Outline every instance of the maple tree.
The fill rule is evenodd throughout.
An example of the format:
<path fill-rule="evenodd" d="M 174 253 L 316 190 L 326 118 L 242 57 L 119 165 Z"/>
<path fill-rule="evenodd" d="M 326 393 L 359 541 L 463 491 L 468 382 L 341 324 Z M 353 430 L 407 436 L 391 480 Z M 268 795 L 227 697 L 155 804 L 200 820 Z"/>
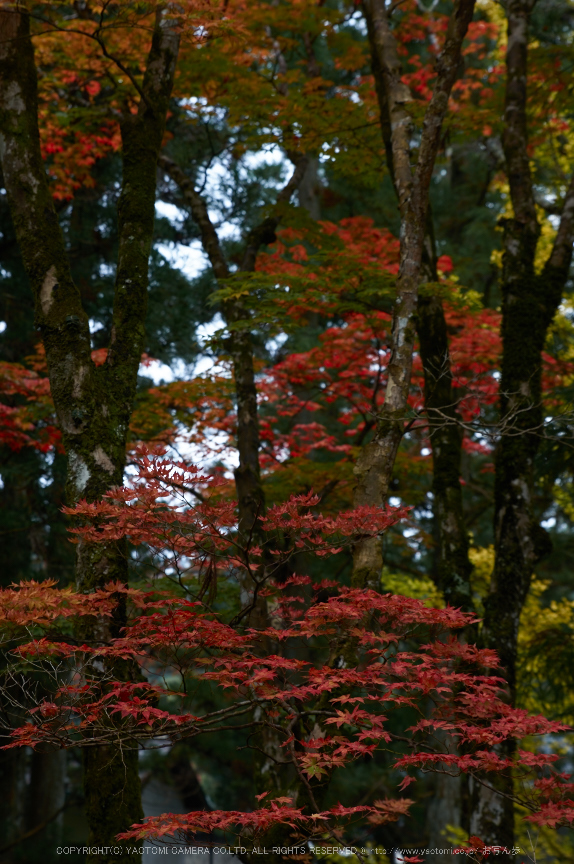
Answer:
<path fill-rule="evenodd" d="M 73 657 L 91 685 L 81 692 L 61 689 L 37 706 L 19 744 L 95 741 L 104 746 L 149 738 L 153 731 L 194 736 L 198 720 L 172 710 L 171 693 L 136 680 L 170 673 L 175 642 L 161 627 L 167 617 L 182 633 L 202 634 L 184 650 L 210 650 L 222 664 L 211 680 L 194 658 L 183 674 L 248 692 L 243 721 L 261 737 L 254 761 L 261 807 L 250 813 L 216 811 L 160 821 L 141 831 L 209 831 L 216 826 L 271 835 L 278 825 L 292 823 L 304 838 L 338 829 L 354 818 L 384 821 L 397 805 L 319 805 L 328 780 L 337 789 L 337 770 L 385 739 L 378 711 L 348 710 L 338 742 L 322 743 L 301 718 L 306 711 L 337 711 L 324 684 L 338 673 L 335 657 L 322 656 L 325 626 L 312 609 L 340 613 L 333 642 L 348 664 L 336 698 L 362 698 L 371 685 L 361 648 L 344 634 L 357 615 L 359 646 L 388 617 L 398 636 L 413 638 L 398 615 L 416 614 L 420 628 L 465 630 L 443 656 L 440 640 L 393 663 L 407 662 L 404 685 L 422 693 L 418 662 L 455 688 L 437 702 L 434 733 L 453 748 L 452 766 L 476 775 L 474 815 L 483 814 L 492 784 L 482 782 L 489 767 L 509 806 L 493 808 L 499 821 L 464 826 L 484 841 L 512 846 L 513 782 L 537 761 L 547 776 L 522 799 L 548 826 L 568 817 L 568 784 L 547 773 L 552 760 L 542 753 L 515 758 L 513 740 L 534 727 L 495 693 L 487 710 L 509 721 L 476 757 L 468 733 L 485 724 L 477 709 L 486 692 L 468 670 L 452 673 L 451 664 L 497 661 L 460 645 L 477 634 L 475 619 L 381 598 L 381 580 L 380 529 L 385 530 L 385 560 L 421 571 L 421 554 L 385 513 L 338 517 L 354 504 L 378 507 L 397 486 L 403 503 L 412 503 L 407 531 L 416 531 L 444 599 L 465 610 L 486 609 L 482 638 L 503 649 L 503 668 L 513 701 L 520 614 L 534 559 L 510 552 L 512 519 L 497 534 L 492 597 L 477 596 L 468 531 L 481 507 L 467 505 L 473 494 L 488 498 L 494 467 L 496 520 L 509 513 L 505 496 L 519 479 L 531 500 L 517 515 L 541 538 L 531 498 L 542 424 L 568 410 L 571 357 L 547 338 L 570 340 L 567 325 L 550 325 L 569 273 L 571 236 L 566 147 L 555 160 L 550 142 L 570 130 L 563 45 L 533 44 L 529 77 L 507 49 L 504 18 L 489 3 L 470 20 L 472 3 L 425 11 L 415 4 L 241 3 L 168 5 L 181 45 L 169 108 L 166 100 L 147 169 L 134 159 L 132 178 L 147 176 L 147 251 L 137 263 L 140 296 L 145 295 L 151 234 L 150 206 L 157 194 L 184 213 L 173 235 L 200 240 L 212 270 L 193 286 L 222 312 L 226 329 L 212 340 L 219 371 L 136 393 L 136 372 L 145 342 L 143 305 L 129 301 L 121 316 L 120 297 L 136 264 L 118 268 L 115 314 L 82 297 L 105 325 L 91 339 L 84 311 L 62 299 L 81 324 L 85 383 L 70 378 L 73 402 L 83 387 L 93 409 L 110 398 L 118 331 L 130 343 L 121 402 L 123 435 L 116 441 L 105 422 L 79 431 L 92 486 L 70 490 L 69 504 L 87 495 L 78 512 L 97 529 L 82 528 L 77 548 L 101 569 L 92 580 L 79 557 L 80 583 L 94 591 L 80 615 L 70 595 L 47 586 L 30 586 L 35 601 L 60 607 L 64 636 L 25 605 L 25 621 L 48 639 L 22 663 L 46 664 L 51 651 L 67 669 Z M 35 171 L 61 215 L 92 188 L 103 165 L 131 158 L 125 130 L 146 104 L 144 72 L 156 5 L 124 4 L 117 7 L 30 5 L 40 75 Z M 57 372 L 66 340 L 44 332 L 53 404 L 44 370 L 26 363 L 2 366 L 2 439 L 12 454 L 68 452 L 71 485 L 78 445 L 67 424 Z M 475 284 L 473 268 L 492 274 L 493 225 L 480 266 L 473 261 L 474 220 L 463 245 L 457 221 L 437 202 L 444 164 L 454 177 L 469 141 L 490 161 L 479 197 L 506 219 L 502 312 L 481 305 L 456 279 Z M 191 444 L 212 462 L 237 447 L 236 494 L 222 465 L 216 484 L 200 477 L 176 511 L 160 498 L 150 463 L 134 488 L 100 502 L 104 492 L 122 482 L 125 460 L 137 465 L 139 439 L 176 448 Z M 127 588 L 127 540 L 141 552 L 136 569 L 155 585 L 177 573 L 183 582 L 167 596 Z M 105 797 L 97 781 L 95 747 L 85 746 L 93 836 L 105 843 L 116 831 L 98 824 Z M 530 289 L 546 307 L 525 372 L 512 315 L 531 333 Z M 523 204 L 542 226 L 537 253 L 533 227 L 523 262 L 513 263 L 513 229 L 520 230 Z M 293 698 L 306 685 L 285 771 L 273 760 L 294 721 L 280 699 Z M 245 172 L 251 156 L 279 147 L 293 167 Z M 273 722 L 261 730 L 250 683 L 260 667 Z M 208 182 L 214 163 L 233 177 L 230 207 L 219 203 Z M 105 559 L 113 552 L 118 606 L 113 616 L 103 599 Z M 36 236 L 25 236 L 15 207 L 15 226 L 34 289 L 29 250 L 42 247 Z M 467 715 L 445 720 L 462 686 L 476 695 Z M 527 150 L 522 79 L 535 91 Z M 137 779 L 132 775 L 132 816 L 118 815 L 122 832 L 139 814 Z M 417 748 L 399 766 L 429 767 L 433 757 Z M 94 648 L 91 611 L 99 613 L 106 649 Z M 546 490 L 568 481 L 562 465 L 547 471 Z M 510 11 L 510 30 L 533 19 L 520 4 Z M 557 237 L 538 205 L 540 187 L 549 213 L 561 216 Z M 522 187 L 535 146 L 536 194 Z M 432 492 L 435 550 L 421 498 Z M 548 267 L 560 255 L 553 299 L 547 297 Z M 227 240 L 218 225 L 235 219 L 242 239 Z M 367 207 L 348 178 L 376 189 Z M 511 563 L 509 590 L 496 589 L 505 560 Z M 287 341 L 274 358 L 262 344 L 276 336 Z M 120 265 L 125 247 L 124 190 L 120 205 Z M 7 24 L 27 9 L 2 5 Z M 366 606 L 382 610 L 378 623 L 363 621 Z M 311 602 L 314 582 L 332 598 Z M 551 55 L 554 78 L 550 90 L 543 69 Z M 2 166 L 10 194 L 10 148 Z M 91 431 L 115 468 L 107 471 Z M 279 616 L 286 622 L 285 646 L 277 634 Z M 508 301 L 520 270 L 517 304 Z M 398 196 L 400 220 L 393 210 L 391 185 Z M 512 394 L 533 390 L 518 407 Z M 301 648 L 303 666 L 288 665 Z M 5 603 L 27 595 L 24 584 Z M 304 612 L 293 614 L 298 591 Z M 508 112 L 500 120 L 505 86 Z M 516 476 L 508 480 L 510 450 Z M 513 633 L 499 636 L 511 618 Z M 131 651 L 128 638 L 146 650 Z"/>
<path fill-rule="evenodd" d="M 498 668 L 497 655 L 447 636 L 468 623 L 471 616 L 453 608 L 433 609 L 414 599 L 341 586 L 328 578 L 313 585 L 309 577 L 280 575 L 294 550 L 305 548 L 322 557 L 336 554 L 357 533 L 374 536 L 408 514 L 404 509 L 365 508 L 325 518 L 313 511 L 318 496 L 300 496 L 268 509 L 263 529 L 283 535 L 283 548 L 273 548 L 273 566 L 262 571 L 263 549 L 242 547 L 234 504 L 218 495 L 222 481 L 202 475 L 196 468 L 143 452 L 130 486 L 108 493 L 101 503 L 78 503 L 72 514 L 89 522 L 73 529 L 76 534 L 97 544 L 124 537 L 153 551 L 154 589 L 145 591 L 113 582 L 87 596 L 49 583 L 27 583 L 2 591 L 2 630 L 11 641 L 8 692 L 12 710 L 27 708 L 28 721 L 11 732 L 12 746 L 52 744 L 93 748 L 110 741 L 126 749 L 151 736 L 157 742 L 214 731 L 246 730 L 247 739 L 261 740 L 267 726 L 281 739 L 280 786 L 257 796 L 259 804 L 253 811 L 206 811 L 148 819 L 121 835 L 127 840 L 217 829 L 234 834 L 237 844 L 258 842 L 273 826 L 290 827 L 292 845 L 326 837 L 338 838 L 359 819 L 380 825 L 405 813 L 412 802 L 406 798 L 376 800 L 373 804 L 323 806 L 332 774 L 350 762 L 372 754 L 381 746 L 395 753 L 395 768 L 404 773 L 400 790 L 414 782 L 413 769 L 471 772 L 476 777 L 513 770 L 524 791 L 516 797 L 532 821 L 553 826 L 573 819 L 572 784 L 551 769 L 557 755 L 520 751 L 518 761 L 495 754 L 494 745 L 510 738 L 555 733 L 566 727 L 510 706 L 501 687 L 503 680 L 486 671 Z M 134 611 L 123 632 L 114 638 L 83 643 L 71 635 L 68 621 L 78 617 L 111 617 L 119 594 L 125 594 Z M 214 582 L 235 577 L 240 569 L 255 573 L 256 592 L 230 621 L 215 601 Z M 143 679 L 130 683 L 94 672 L 96 664 L 112 657 L 139 663 Z M 226 692 L 224 707 L 202 713 L 193 712 L 196 690 L 203 680 Z M 263 630 L 248 626 L 258 591 L 266 597 L 272 624 Z M 42 669 L 50 680 L 41 693 L 26 684 L 20 669 Z M 465 750 L 459 753 L 437 747 L 432 733 L 447 729 Z M 399 711 L 411 717 L 411 725 L 398 735 L 389 728 L 389 716 Z"/>

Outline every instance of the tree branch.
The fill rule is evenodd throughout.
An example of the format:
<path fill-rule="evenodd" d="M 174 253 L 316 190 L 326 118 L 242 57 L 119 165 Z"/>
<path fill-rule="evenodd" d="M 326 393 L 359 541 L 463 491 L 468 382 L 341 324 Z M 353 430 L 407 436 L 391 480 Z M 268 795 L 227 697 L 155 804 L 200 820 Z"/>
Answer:
<path fill-rule="evenodd" d="M 381 117 L 389 167 L 397 195 L 401 216 L 405 215 L 412 186 L 412 173 L 410 161 L 410 141 L 413 123 L 404 105 L 413 100 L 410 90 L 402 81 L 402 65 L 399 57 L 395 38 L 390 28 L 385 0 L 364 0 L 363 6 L 371 43 L 375 80 L 381 113 Z"/>
<path fill-rule="evenodd" d="M 570 182 L 563 204 L 558 229 L 550 255 L 547 262 L 547 267 L 564 274 L 564 279 L 566 279 L 572 259 L 572 247 L 574 235 L 574 174 L 573 172 Z"/>
<path fill-rule="evenodd" d="M 209 216 L 208 209 L 204 199 L 196 190 L 193 182 L 178 164 L 164 154 L 161 154 L 158 161 L 160 167 L 167 173 L 170 178 L 178 187 L 186 203 L 189 207 L 193 218 L 200 231 L 202 244 L 218 281 L 225 280 L 229 275 L 229 269 L 222 250 L 217 232 Z"/>
<path fill-rule="evenodd" d="M 279 193 L 272 214 L 264 219 L 248 236 L 241 267 L 241 272 L 253 272 L 258 252 L 262 245 L 268 245 L 274 242 L 276 238 L 275 233 L 283 215 L 283 209 L 281 205 L 288 204 L 292 196 L 302 181 L 309 162 L 308 158 L 305 154 L 289 153 L 289 156 L 295 167 L 291 177 L 285 186 Z"/>
<path fill-rule="evenodd" d="M 228 299 L 223 306 L 224 315 L 231 330 L 228 345 L 233 363 L 237 403 L 237 444 L 239 455 L 239 465 L 235 473 L 240 519 L 240 529 L 245 538 L 250 536 L 258 519 L 264 513 L 264 500 L 259 471 L 259 449 L 260 445 L 252 338 L 246 327 L 233 327 L 249 318 L 249 313 L 241 299 Z M 191 179 L 172 159 L 162 154 L 159 160 L 160 165 L 179 188 L 201 233 L 202 244 L 218 281 L 223 284 L 231 275 L 215 227 L 210 219 L 206 202 L 196 190 Z M 276 229 L 282 219 L 285 207 L 303 179 L 309 159 L 303 154 L 288 153 L 294 165 L 294 171 L 285 186 L 278 194 L 273 210 L 248 235 L 240 272 L 252 272 L 255 267 L 256 257 L 262 245 L 274 242 Z"/>

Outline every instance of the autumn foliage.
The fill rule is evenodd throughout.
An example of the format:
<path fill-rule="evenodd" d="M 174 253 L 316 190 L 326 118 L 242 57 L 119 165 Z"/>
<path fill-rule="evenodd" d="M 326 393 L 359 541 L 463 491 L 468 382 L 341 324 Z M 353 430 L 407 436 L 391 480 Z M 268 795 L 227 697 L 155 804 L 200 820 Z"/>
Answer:
<path fill-rule="evenodd" d="M 468 610 L 489 604 L 468 557 L 468 536 L 490 518 L 497 443 L 516 434 L 521 414 L 498 410 L 508 395 L 502 383 L 505 264 L 499 246 L 513 214 L 504 149 L 505 21 L 497 3 L 477 5 L 461 50 L 428 174 L 436 225 L 424 277 L 413 276 L 422 303 L 436 302 L 446 334 L 437 380 L 448 378 L 450 391 L 442 407 L 433 406 L 421 331 L 409 355 L 399 439 L 382 497 L 396 504 L 351 508 L 361 454 L 380 431 L 389 383 L 405 235 L 394 193 L 398 190 L 381 92 L 366 3 L 240 0 L 153 3 L 31 4 L 30 25 L 38 80 L 39 162 L 63 228 L 62 251 L 73 261 L 78 307 L 85 314 L 82 361 L 72 375 L 65 350 L 58 356 L 74 400 L 103 382 L 87 409 L 63 405 L 41 347 L 21 363 L 0 362 L 0 443 L 10 455 L 37 460 L 40 486 L 63 451 L 62 434 L 81 434 L 87 416 L 111 418 L 84 435 L 83 473 L 71 444 L 68 477 L 79 483 L 64 512 L 78 551 L 77 590 L 49 578 L 0 588 L 0 639 L 3 648 L 2 711 L 4 750 L 74 748 L 115 754 L 119 787 L 124 781 L 123 754 L 131 750 L 131 782 L 139 810 L 138 749 L 161 748 L 214 733 L 258 759 L 272 760 L 241 809 L 207 809 L 122 822 L 126 841 L 214 834 L 252 844 L 282 826 L 293 843 L 346 837 L 405 817 L 416 802 L 406 797 L 426 772 L 472 776 L 475 789 L 502 785 L 522 816 L 535 825 L 562 828 L 574 820 L 574 785 L 550 747 L 568 726 L 516 707 L 513 685 L 494 651 L 471 644 L 479 617 L 441 603 L 440 544 L 429 526 L 441 516 L 429 469 L 440 448 L 433 437 L 437 422 L 458 429 L 453 471 L 458 490 L 467 484 L 482 501 L 452 505 L 460 510 Z M 213 363 L 208 372 L 153 386 L 137 368 L 147 326 L 144 301 L 155 289 L 142 262 L 141 300 L 126 302 L 126 315 L 141 314 L 122 337 L 133 349 L 130 392 L 116 375 L 119 298 L 133 291 L 132 270 L 112 301 L 102 289 L 118 245 L 120 264 L 134 232 L 115 236 L 130 193 L 119 180 L 130 125 L 149 110 L 150 44 L 164 12 L 179 46 L 148 177 L 149 247 L 165 263 L 157 243 L 200 242 L 211 267 L 188 290 L 210 281 L 210 311 L 220 313 L 221 329 L 189 353 L 203 350 Z M 534 42 L 529 51 L 529 149 L 542 229 L 532 273 L 539 273 L 553 239 L 570 164 L 571 92 L 569 56 L 558 39 L 555 46 Z M 448 29 L 450 8 L 408 0 L 386 5 L 400 66 L 401 109 L 408 115 L 406 163 L 412 180 Z M 372 537 L 402 546 L 404 570 L 420 576 L 433 568 L 433 603 L 357 586 L 349 570 L 352 550 Z M 541 352 L 543 423 L 522 429 L 533 440 L 568 412 L 572 377 L 571 326 L 563 320 Z M 462 265 L 471 272 L 476 250 L 465 234 L 467 223 L 440 200 L 446 186 L 476 233 L 476 211 L 490 208 L 487 264 L 494 275 L 481 296 L 459 282 Z M 331 792 L 364 763 L 385 765 L 385 790 L 353 803 Z M 245 469 L 243 416 L 251 423 L 253 487 L 247 508 L 229 470 L 231 450 Z M 303 204 L 303 173 L 287 196 L 282 171 L 303 165 L 315 168 L 317 212 Z M 116 214 L 74 240 L 85 192 Z M 179 212 L 166 241 L 152 240 L 155 195 Z M 570 500 L 570 462 L 544 480 L 546 500 Z M 465 199 L 457 159 L 488 176 Z M 80 260 L 91 243 L 107 255 L 86 279 Z M 266 173 L 253 165 L 270 152 L 284 159 Z M 115 389 L 123 414 L 112 420 L 105 398 Z M 416 552 L 401 524 L 427 542 L 425 553 Z M 248 406 L 237 382 L 251 375 L 253 401 Z M 53 306 L 41 277 L 36 310 Z M 79 319 L 64 309 L 62 331 L 73 333 Z M 166 363 L 175 356 L 171 333 L 162 335 Z M 114 555 L 117 580 L 101 579 Z M 255 248 L 249 268 L 237 249 Z M 101 479 L 90 492 L 77 478 Z M 182 298 L 169 285 L 167 305 Z M 481 861 L 479 837 L 468 842 Z"/>
<path fill-rule="evenodd" d="M 324 790 L 336 770 L 383 749 L 391 752 L 399 793 L 415 781 L 419 771 L 469 772 L 485 783 L 491 775 L 513 770 L 522 790 L 518 798 L 533 822 L 554 826 L 574 819 L 571 782 L 552 768 L 557 755 L 520 750 L 511 758 L 496 749 L 505 740 L 558 733 L 565 726 L 508 706 L 495 653 L 466 644 L 455 636 L 472 618 L 453 608 L 434 609 L 410 598 L 343 587 L 331 580 L 294 575 L 292 561 L 303 550 L 321 556 L 334 556 L 357 534 L 379 534 L 408 514 L 404 509 L 370 509 L 325 518 L 317 510 L 318 498 L 311 493 L 270 508 L 261 523 L 268 540 L 262 545 L 242 541 L 236 530 L 234 503 L 221 497 L 222 481 L 200 473 L 197 469 L 141 450 L 131 483 L 97 504 L 80 503 L 73 512 L 76 538 L 83 543 L 127 537 L 136 549 L 145 546 L 155 573 L 147 589 L 114 584 L 88 595 L 42 583 L 25 583 L 2 591 L 2 626 L 11 684 L 6 688 L 13 712 L 27 711 L 28 719 L 11 733 L 11 747 L 53 745 L 86 747 L 113 741 L 129 748 L 150 739 L 157 744 L 217 731 L 223 734 L 243 730 L 249 742 L 270 729 L 279 738 L 286 794 L 264 792 L 244 812 L 205 811 L 151 818 L 122 835 L 128 839 L 220 830 L 242 839 L 255 839 L 275 824 L 288 826 L 295 840 L 328 836 L 361 819 L 377 825 L 407 812 L 411 801 L 399 795 L 358 806 L 320 806 Z M 120 597 L 132 610 L 126 630 L 105 642 L 79 642 L 69 624 L 89 616 L 109 620 Z M 251 595 L 243 591 L 240 612 L 231 613 L 212 591 L 218 580 L 251 587 Z M 222 708 L 197 712 L 193 694 L 202 683 L 221 693 Z M 139 670 L 130 683 L 114 679 L 116 662 L 128 662 Z M 252 628 L 249 617 L 258 602 L 266 604 L 268 627 Z M 399 711 L 409 720 L 402 734 L 391 732 L 388 720 Z M 42 675 L 42 689 L 34 688 L 22 673 Z M 298 801 L 289 790 L 295 780 L 301 784 Z M 438 732 L 448 732 L 449 746 L 440 746 Z"/>

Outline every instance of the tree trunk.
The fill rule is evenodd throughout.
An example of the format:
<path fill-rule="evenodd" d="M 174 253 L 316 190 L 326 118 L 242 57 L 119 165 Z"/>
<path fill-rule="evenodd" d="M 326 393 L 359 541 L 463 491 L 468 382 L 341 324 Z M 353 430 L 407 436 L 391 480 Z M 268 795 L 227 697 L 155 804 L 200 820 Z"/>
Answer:
<path fill-rule="evenodd" d="M 240 534 L 246 539 L 255 538 L 257 521 L 264 513 L 264 495 L 261 483 L 259 463 L 259 427 L 252 337 L 248 325 L 250 313 L 239 299 L 225 301 L 223 310 L 230 332 L 228 347 L 232 358 L 237 402 L 237 446 L 240 466 L 234 471 L 238 501 Z M 179 188 L 201 233 L 202 245 L 210 261 L 215 277 L 222 287 L 229 278 L 230 272 L 218 236 L 209 216 L 206 203 L 195 189 L 191 180 L 179 166 L 164 154 L 160 159 L 160 165 Z M 279 194 L 274 212 L 248 234 L 240 271 L 245 273 L 254 272 L 257 255 L 261 246 L 275 241 L 275 232 L 281 220 L 281 205 L 287 203 L 298 188 L 306 172 L 309 160 L 302 154 L 292 154 L 295 170 L 289 181 Z"/>
<path fill-rule="evenodd" d="M 433 478 L 432 482 L 436 545 L 436 578 L 446 602 L 465 611 L 474 611 L 470 579 L 473 568 L 468 555 L 469 546 L 462 501 L 460 474 L 462 431 L 457 418 L 452 383 L 447 329 L 441 300 L 433 296 L 419 296 L 417 327 L 425 384 L 424 391 L 433 462 Z M 427 813 L 428 848 L 441 849 L 448 845 L 446 839 L 447 825 L 469 831 L 469 786 L 467 777 L 438 774 L 435 778 L 435 794 Z M 436 864 L 447 864 L 452 859 L 450 853 L 443 855 L 436 853 Z M 445 734 L 444 742 L 450 753 L 456 750 L 456 742 Z M 469 640 L 475 635 L 471 627 L 458 638 Z"/>
<path fill-rule="evenodd" d="M 404 106 L 412 97 L 401 79 L 401 64 L 383 0 L 365 0 L 364 4 L 379 99 L 382 105 L 381 124 L 390 169 L 398 199 L 401 222 L 400 266 L 397 284 L 397 298 L 393 313 L 390 360 L 386 393 L 373 439 L 363 449 L 355 466 L 356 484 L 354 506 L 384 504 L 387 494 L 397 451 L 404 432 L 416 326 L 416 317 L 428 211 L 428 193 L 449 96 L 455 80 L 463 41 L 474 11 L 474 0 L 458 0 L 452 13 L 444 45 L 437 62 L 437 78 L 430 103 L 425 114 L 417 164 L 413 174 L 410 165 L 410 118 Z M 382 565 L 380 541 L 376 538 L 358 539 L 354 549 L 353 585 L 378 587 Z"/>
<path fill-rule="evenodd" d="M 416 323 L 425 383 L 424 395 L 433 462 L 433 508 L 436 542 L 435 576 L 447 602 L 468 611 L 473 609 L 470 581 L 472 567 L 468 555 L 468 540 L 462 504 L 460 473 L 462 435 L 457 419 L 453 392 L 447 329 L 441 300 L 433 296 L 418 296 Z M 445 843 L 444 833 L 447 825 L 461 827 L 468 808 L 468 785 L 463 778 L 437 774 L 435 781 L 435 795 L 427 814 L 428 846 L 439 850 Z M 380 23 L 373 15 L 374 9 L 370 4 L 366 9 L 367 25 L 371 46 L 372 68 L 380 110 L 380 121 L 388 168 L 400 204 L 401 189 L 405 187 L 406 176 L 401 188 L 395 175 L 392 130 L 384 71 L 384 59 L 377 48 L 376 33 L 381 30 Z M 421 256 L 420 282 L 437 282 L 436 257 L 432 216 L 429 206 Z M 403 105 L 413 97 L 406 91 L 394 108 L 394 122 L 410 137 L 411 120 Z M 402 72 L 400 61 L 392 43 L 385 37 L 384 44 L 391 53 L 391 66 L 398 81 Z M 450 857 L 436 854 L 437 864 L 442 864 Z M 406 175 L 405 161 L 400 160 L 399 171 Z"/>
<path fill-rule="evenodd" d="M 235 384 L 237 415 L 237 448 L 239 456 L 239 467 L 234 471 L 238 504 L 239 532 L 245 546 L 259 544 L 266 539 L 257 525 L 264 514 L 265 503 L 260 474 L 259 457 L 260 444 L 253 346 L 251 334 L 248 325 L 250 313 L 241 300 L 232 299 L 223 303 L 223 312 L 230 331 L 227 345 L 232 358 Z M 230 276 L 230 271 L 205 202 L 181 167 L 168 157 L 162 154 L 159 164 L 179 188 L 201 233 L 202 245 L 209 259 L 217 281 L 223 287 Z M 276 230 L 281 220 L 281 205 L 289 201 L 301 182 L 308 165 L 307 156 L 293 153 L 294 171 L 289 181 L 279 194 L 274 212 L 263 220 L 248 236 L 240 270 L 245 273 L 254 272 L 257 255 L 262 245 L 274 242 Z M 256 740 L 254 772 L 259 791 L 271 791 L 275 795 L 285 794 L 284 778 L 276 763 L 283 760 L 284 755 L 275 729 L 263 723 Z M 265 555 L 258 574 L 252 579 L 246 574 L 241 585 L 245 619 L 253 628 L 262 629 L 269 626 L 267 603 L 258 593 L 257 578 L 263 576 L 266 564 Z M 264 847 L 280 844 L 281 828 L 266 833 Z M 256 721 L 265 720 L 258 707 L 253 715 Z M 266 855 L 265 860 L 271 864 L 275 864 L 278 856 Z"/>
<path fill-rule="evenodd" d="M 466 611 L 473 611 L 470 582 L 472 567 L 468 555 L 468 539 L 464 518 L 460 472 L 462 436 L 455 407 L 447 330 L 441 298 L 419 295 L 416 320 L 425 384 L 425 407 L 428 421 L 433 462 L 433 508 L 436 531 L 436 580 L 447 602 Z M 366 12 L 373 71 L 380 113 L 380 122 L 388 169 L 398 198 L 399 190 L 395 177 L 391 128 L 385 82 L 380 54 L 376 47 L 375 34 L 376 24 L 369 6 Z M 429 208 L 421 262 L 421 282 L 437 281 L 435 242 L 432 215 Z M 400 102 L 395 108 L 395 121 L 404 129 L 409 130 L 410 118 Z M 403 71 L 397 55 L 392 61 L 398 75 Z M 411 101 L 411 93 L 404 93 L 404 101 Z"/>
<path fill-rule="evenodd" d="M 441 300 L 434 296 L 419 297 L 417 326 L 425 383 L 424 391 L 433 463 L 433 508 L 436 527 L 436 580 L 443 593 L 446 602 L 465 611 L 474 611 L 470 579 L 473 568 L 469 558 L 469 546 L 464 514 L 460 478 L 462 431 L 457 415 L 452 383 L 447 329 Z"/>
<path fill-rule="evenodd" d="M 26 831 L 32 831 L 46 822 L 45 828 L 37 833 L 29 842 L 29 852 L 44 850 L 44 858 L 45 862 L 57 860 L 56 849 L 61 843 L 62 835 L 63 810 L 66 794 L 66 781 L 67 753 L 63 750 L 52 750 L 45 752 L 33 751 L 31 755 L 31 766 Z"/>
<path fill-rule="evenodd" d="M 112 487 L 122 483 L 128 427 L 144 340 L 149 255 L 153 236 L 156 168 L 172 86 L 179 44 L 179 26 L 161 7 L 158 11 L 137 113 L 126 116 L 121 123 L 123 150 L 123 180 L 118 212 L 120 236 L 111 343 L 106 362 L 98 368 L 92 362 L 88 320 L 73 280 L 40 153 L 36 73 L 28 12 L 21 5 L 18 10 L 0 10 L 0 156 L 13 222 L 36 305 L 36 320 L 45 345 L 51 390 L 68 459 L 67 496 L 70 505 L 82 498 L 95 502 Z M 110 747 L 86 749 L 85 784 L 91 846 L 114 848 L 116 834 L 142 817 L 136 751 L 127 752 Z M 88 592 L 112 580 L 127 581 L 127 558 L 123 542 L 93 545 L 82 542 L 77 546 L 76 577 L 79 590 Z M 125 621 L 125 608 L 119 604 L 111 625 L 96 622 L 83 629 L 79 637 L 107 639 L 117 634 Z M 107 853 L 87 856 L 87 862 L 135 861 L 132 855 Z M 116 677 L 131 677 L 125 663 L 112 671 Z"/>
<path fill-rule="evenodd" d="M 541 274 L 536 275 L 534 261 L 540 228 L 537 220 L 527 146 L 526 87 L 529 16 L 533 5 L 522 0 L 511 0 L 508 7 L 507 75 L 504 131 L 502 139 L 514 216 L 504 222 L 502 333 L 503 350 L 500 385 L 500 438 L 495 457 L 495 564 L 489 594 L 485 602 L 483 644 L 498 651 L 507 681 L 510 701 L 514 704 L 516 697 L 516 670 L 518 630 L 521 611 L 529 589 L 534 566 L 550 548 L 549 538 L 535 518 L 533 507 L 534 482 L 533 467 L 542 432 L 543 414 L 541 384 L 542 354 L 549 326 L 559 305 L 571 262 L 574 218 L 574 177 L 567 192 L 553 248 Z M 507 798 L 495 798 L 488 786 L 480 785 L 475 789 L 472 828 L 487 844 L 514 845 L 513 806 Z M 503 792 L 511 792 L 511 780 L 501 779 L 496 786 Z"/>
<path fill-rule="evenodd" d="M 490 593 L 485 605 L 484 633 L 487 644 L 496 645 L 505 668 L 511 696 L 514 700 L 516 681 L 516 640 L 520 613 L 529 588 L 534 565 L 550 549 L 547 535 L 535 519 L 533 511 L 533 464 L 542 433 L 543 411 L 541 387 L 542 353 L 549 327 L 560 304 L 571 261 L 574 217 L 574 176 L 570 183 L 553 248 L 541 274 L 535 274 L 534 261 L 539 232 L 527 150 L 526 101 L 526 74 L 529 4 L 514 1 L 509 5 L 505 127 L 503 142 L 514 215 L 505 222 L 502 286 L 503 304 L 502 334 L 503 348 L 500 387 L 501 434 L 495 461 L 495 565 Z"/>

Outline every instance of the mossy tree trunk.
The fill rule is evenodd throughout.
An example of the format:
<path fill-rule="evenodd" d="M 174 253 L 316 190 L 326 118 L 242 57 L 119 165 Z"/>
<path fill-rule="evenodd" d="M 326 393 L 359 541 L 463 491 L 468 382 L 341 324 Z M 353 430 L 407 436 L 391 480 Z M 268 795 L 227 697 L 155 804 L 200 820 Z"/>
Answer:
<path fill-rule="evenodd" d="M 149 256 L 153 236 L 156 172 L 179 47 L 179 23 L 164 9 L 158 9 L 137 112 L 124 117 L 121 123 L 123 151 L 123 183 L 118 207 L 119 247 L 111 342 L 106 362 L 97 368 L 92 361 L 88 319 L 72 276 L 40 152 L 36 71 L 28 11 L 22 3 L 18 8 L 0 10 L 0 158 L 13 221 L 26 271 L 34 294 L 36 321 L 45 346 L 52 395 L 68 459 L 67 498 L 70 505 L 83 498 L 93 502 L 123 480 L 127 436 L 145 333 Z M 85 763 L 85 792 L 91 844 L 97 848 L 118 847 L 115 835 L 142 817 L 136 751 L 121 751 L 112 746 L 87 748 Z M 79 590 L 88 592 L 111 580 L 127 581 L 127 559 L 123 543 L 78 544 L 75 573 Z M 120 604 L 111 625 L 97 622 L 79 636 L 106 640 L 118 632 L 125 620 L 125 610 Z M 134 861 L 134 855 L 110 852 L 87 857 L 88 862 Z M 128 668 L 116 668 L 113 675 L 129 675 Z"/>
<path fill-rule="evenodd" d="M 540 274 L 535 271 L 535 256 L 540 229 L 537 218 L 528 153 L 527 116 L 527 61 L 529 16 L 534 4 L 523 0 L 510 0 L 508 7 L 508 38 L 506 60 L 505 126 L 502 139 L 513 212 L 512 218 L 505 220 L 502 286 L 502 334 L 503 350 L 500 385 L 500 438 L 495 457 L 494 531 L 495 537 L 495 563 L 489 594 L 485 602 L 483 642 L 498 651 L 508 684 L 509 699 L 515 703 L 518 629 L 521 611 L 529 589 L 535 565 L 550 548 L 549 538 L 536 519 L 533 506 L 534 484 L 534 460 L 539 447 L 543 424 L 542 386 L 542 354 L 548 330 L 560 302 L 571 262 L 574 220 L 574 177 L 564 200 L 558 231 L 550 254 Z M 478 785 L 475 792 L 471 830 L 488 843 L 511 847 L 514 842 L 513 808 L 509 799 L 494 795 L 488 785 Z M 501 792 L 510 791 L 510 780 L 497 781 Z"/>

